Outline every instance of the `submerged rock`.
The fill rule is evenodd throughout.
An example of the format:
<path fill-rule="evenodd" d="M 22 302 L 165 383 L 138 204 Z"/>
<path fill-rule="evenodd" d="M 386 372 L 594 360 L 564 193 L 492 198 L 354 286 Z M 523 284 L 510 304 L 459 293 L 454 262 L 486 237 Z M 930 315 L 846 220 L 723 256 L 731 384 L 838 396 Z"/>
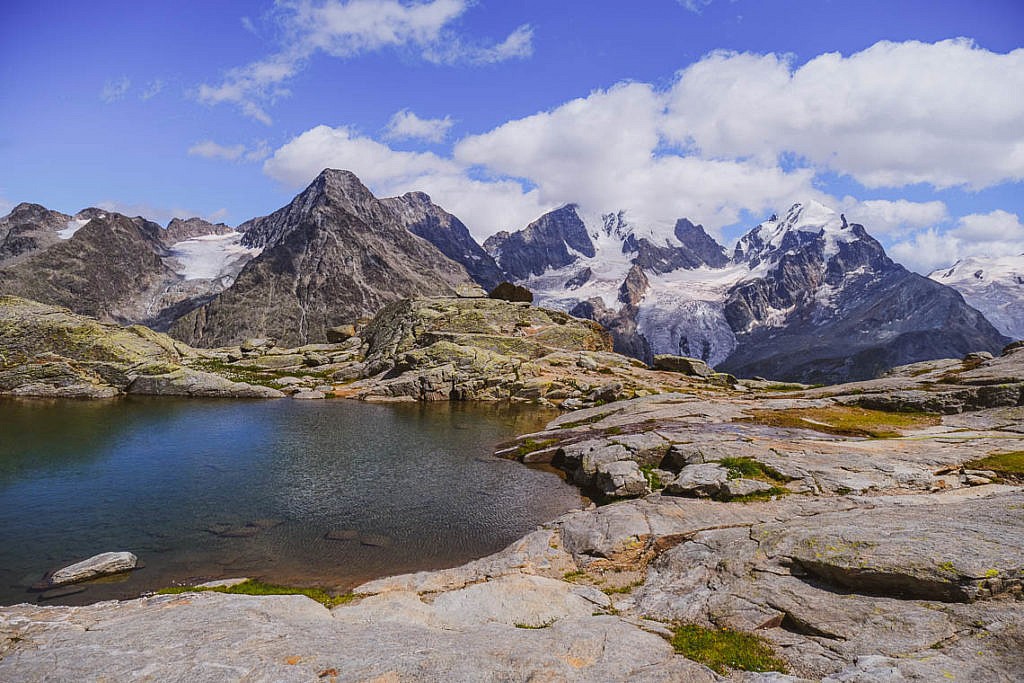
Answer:
<path fill-rule="evenodd" d="M 138 558 L 130 552 L 105 552 L 55 571 L 47 579 L 47 583 L 51 586 L 60 586 L 77 583 L 101 576 L 120 573 L 134 569 L 138 563 Z"/>

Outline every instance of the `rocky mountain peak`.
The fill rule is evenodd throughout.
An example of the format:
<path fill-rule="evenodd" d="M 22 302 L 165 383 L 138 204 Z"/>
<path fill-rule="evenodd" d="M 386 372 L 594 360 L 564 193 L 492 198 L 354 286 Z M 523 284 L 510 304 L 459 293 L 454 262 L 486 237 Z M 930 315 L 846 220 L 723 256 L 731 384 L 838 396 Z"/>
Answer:
<path fill-rule="evenodd" d="M 186 218 L 188 219 L 173 218 L 161 234 L 162 241 L 169 246 L 182 241 L 212 235 L 224 235 L 236 232 L 232 228 L 223 223 L 214 224 L 199 217 Z"/>
<path fill-rule="evenodd" d="M 758 225 L 740 239 L 734 251 L 734 261 L 748 263 L 752 269 L 769 260 L 775 260 L 783 254 L 815 244 L 821 252 L 822 261 L 826 261 L 838 252 L 840 244 L 855 241 L 867 236 L 862 227 L 858 230 L 847 222 L 844 216 L 813 199 L 794 204 L 783 217 L 773 216 L 768 220 Z"/>
<path fill-rule="evenodd" d="M 532 275 L 540 275 L 550 268 L 560 268 L 575 262 L 580 254 L 592 258 L 596 253 L 594 245 L 575 204 L 567 204 L 545 214 L 522 230 L 512 233 L 497 233 L 485 242 L 484 247 L 503 270 L 515 278 L 524 279 Z"/>
<path fill-rule="evenodd" d="M 252 219 L 240 225 L 238 229 L 245 233 L 241 242 L 247 248 L 266 248 L 279 242 L 292 228 L 308 219 L 313 219 L 318 210 L 322 212 L 340 211 L 354 215 L 370 215 L 375 220 L 383 220 L 380 202 L 355 174 L 348 170 L 324 169 L 310 184 L 286 206 L 267 216 Z"/>

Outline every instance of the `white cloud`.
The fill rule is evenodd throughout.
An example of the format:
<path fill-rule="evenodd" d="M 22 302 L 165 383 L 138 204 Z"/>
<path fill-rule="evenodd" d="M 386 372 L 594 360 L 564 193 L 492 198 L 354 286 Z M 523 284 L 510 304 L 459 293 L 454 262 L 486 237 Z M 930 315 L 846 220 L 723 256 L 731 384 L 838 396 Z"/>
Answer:
<path fill-rule="evenodd" d="M 699 14 L 703 9 L 705 7 L 711 4 L 712 0 L 677 0 L 680 5 L 681 5 L 691 12 Z"/>
<path fill-rule="evenodd" d="M 450 159 L 431 153 L 397 151 L 377 141 L 357 135 L 347 128 L 315 127 L 278 149 L 263 167 L 269 175 L 295 189 L 303 186 L 325 167 L 350 169 L 379 194 L 394 194 L 419 189 L 428 192 L 440 204 L 464 220 L 477 237 L 483 238 L 501 229 L 519 229 L 549 209 L 574 201 L 590 214 L 627 209 L 639 223 L 671 224 L 682 215 L 706 223 L 711 230 L 737 221 L 743 208 L 763 213 L 800 198 L 822 196 L 811 187 L 812 171 L 802 169 L 787 173 L 776 167 L 747 162 L 656 154 L 662 100 L 649 85 L 626 84 L 573 101 L 554 110 L 507 123 L 486 134 L 463 138 Z"/>
<path fill-rule="evenodd" d="M 109 104 L 123 99 L 125 95 L 130 88 L 131 82 L 127 76 L 122 76 L 119 78 L 107 80 L 100 93 L 100 99 L 104 102 Z"/>
<path fill-rule="evenodd" d="M 270 155 L 270 148 L 267 141 L 260 141 L 250 148 L 242 144 L 230 145 L 222 145 L 211 140 L 207 140 L 195 144 L 188 149 L 188 155 L 211 159 L 216 159 L 230 161 L 236 161 L 243 160 L 249 162 L 261 161 Z"/>
<path fill-rule="evenodd" d="M 500 175 L 527 179 L 536 186 L 543 203 L 553 205 L 576 201 L 589 213 L 627 209 L 638 223 L 670 224 L 683 215 L 705 223 L 712 229 L 737 221 L 743 208 L 761 213 L 792 199 L 819 195 L 810 185 L 812 173 L 804 168 L 788 173 L 776 166 L 737 160 L 719 160 L 659 153 L 665 98 L 648 84 L 626 83 L 565 104 L 556 109 L 507 123 L 488 133 L 464 138 L 455 146 L 455 158 L 468 165 L 478 165 Z"/>
<path fill-rule="evenodd" d="M 934 227 L 948 219 L 948 209 L 943 201 L 915 202 L 904 200 L 869 200 L 859 201 L 853 197 L 847 195 L 839 203 L 838 208 L 846 214 L 848 221 L 863 224 L 873 236 L 898 236 L 928 227 Z"/>
<path fill-rule="evenodd" d="M 451 25 L 473 5 L 472 0 L 430 0 L 418 2 L 403 0 L 296 0 L 278 2 L 280 25 L 285 44 L 281 50 L 261 60 L 229 70 L 219 85 L 202 84 L 197 91 L 198 100 L 207 104 L 234 103 L 248 116 L 266 124 L 272 123 L 265 106 L 290 93 L 284 84 L 302 70 L 313 53 L 321 52 L 339 58 L 350 58 L 359 54 L 390 48 L 408 48 L 429 61 L 440 63 L 490 63 L 528 56 L 532 53 L 532 31 L 529 26 L 519 26 L 503 41 L 495 45 L 470 45 L 455 32 Z"/>
<path fill-rule="evenodd" d="M 440 143 L 445 139 L 454 122 L 450 116 L 433 119 L 423 119 L 408 109 L 403 109 L 392 116 L 385 130 L 385 138 L 394 140 L 409 139 L 416 139 L 429 142 Z"/>
<path fill-rule="evenodd" d="M 1001 210 L 997 210 L 984 214 L 972 214 L 961 217 L 954 229 L 944 233 L 931 229 L 920 232 L 908 239 L 896 244 L 889 250 L 894 259 L 902 263 L 912 270 L 924 274 L 950 265 L 959 259 L 969 256 L 1000 256 L 1024 253 L 1024 226 L 1017 215 Z"/>
<path fill-rule="evenodd" d="M 951 221 L 944 201 L 833 199 L 817 188 L 821 172 L 833 169 L 864 179 L 891 177 L 894 184 L 929 180 L 938 186 L 961 183 L 977 186 L 1010 180 L 1024 173 L 1024 103 L 1007 91 L 1007 86 L 1024 78 L 1024 50 L 1000 56 L 962 41 L 946 41 L 933 45 L 880 43 L 854 56 L 822 55 L 796 70 L 782 57 L 715 53 L 688 68 L 667 88 L 636 82 L 622 83 L 457 141 L 449 155 L 402 152 L 345 128 L 316 127 L 278 149 L 263 167 L 266 173 L 297 189 L 326 167 L 351 169 L 380 194 L 421 189 L 465 221 L 479 238 L 501 229 L 518 229 L 545 210 L 574 201 L 590 214 L 626 209 L 637 224 L 664 225 L 684 216 L 704 224 L 713 233 L 740 220 L 746 211 L 757 217 L 784 210 L 793 202 L 811 198 L 838 208 L 888 242 L 897 242 L 914 268 L 966 248 L 967 232 L 948 233 Z M 913 241 L 920 241 L 921 252 L 911 255 Z M 955 229 L 968 230 L 968 218 Z M 487 201 L 501 209 L 488 212 Z"/>
<path fill-rule="evenodd" d="M 264 172 L 294 190 L 305 186 L 324 168 L 351 169 L 379 196 L 397 195 L 416 190 L 427 192 L 440 204 L 463 220 L 480 240 L 499 229 L 520 229 L 552 206 L 539 203 L 537 190 L 525 190 L 519 183 L 508 180 L 479 180 L 469 177 L 463 165 L 432 153 L 397 151 L 377 141 L 357 135 L 345 127 L 317 126 L 295 138 L 277 150 L 264 164 Z"/>
<path fill-rule="evenodd" d="M 714 52 L 681 72 L 671 92 L 670 112 L 665 129 L 674 141 L 695 147 L 703 156 L 731 158 L 755 157 L 767 162 L 788 151 L 817 166 L 850 175 L 868 187 L 895 187 L 924 182 L 940 188 L 962 185 L 978 188 L 1024 179 L 1024 86 L 1024 48 L 1003 55 L 983 49 L 964 39 L 927 44 L 914 41 L 897 43 L 883 41 L 847 58 L 837 53 L 823 54 L 797 68 L 788 56 Z"/>
<path fill-rule="evenodd" d="M 165 83 L 162 79 L 155 79 L 149 83 L 139 96 L 143 101 L 148 100 L 154 97 L 164 89 Z"/>

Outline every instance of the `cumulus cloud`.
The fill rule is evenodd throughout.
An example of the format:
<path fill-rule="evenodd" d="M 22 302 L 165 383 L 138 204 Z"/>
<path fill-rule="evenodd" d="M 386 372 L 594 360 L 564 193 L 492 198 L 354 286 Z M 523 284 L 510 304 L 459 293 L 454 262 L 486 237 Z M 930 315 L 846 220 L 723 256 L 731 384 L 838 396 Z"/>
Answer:
<path fill-rule="evenodd" d="M 892 257 L 918 273 L 926 274 L 940 268 L 949 266 L 957 260 L 969 256 L 998 256 L 1024 253 L 1024 225 L 1017 215 L 1001 210 L 996 210 L 989 213 L 967 215 L 960 218 L 955 228 L 944 233 L 931 229 L 916 233 L 906 240 L 894 244 L 890 250 Z"/>
<path fill-rule="evenodd" d="M 250 148 L 242 144 L 230 145 L 222 145 L 211 140 L 206 140 L 195 144 L 188 149 L 188 155 L 211 159 L 234 161 L 244 160 L 250 162 L 261 161 L 270 155 L 270 148 L 267 141 L 260 141 Z"/>
<path fill-rule="evenodd" d="M 671 90 L 666 132 L 678 143 L 695 146 L 702 155 L 720 157 L 756 157 L 766 161 L 791 152 L 815 165 L 849 175 L 868 187 L 895 187 L 924 182 L 940 188 L 962 185 L 975 188 L 1024 179 L 1024 100 L 1017 93 L 1024 92 L 1024 48 L 1003 55 L 979 48 L 965 38 L 927 44 L 914 41 L 897 43 L 883 41 L 848 57 L 835 53 L 822 54 L 797 68 L 788 56 L 715 52 L 682 71 Z"/>
<path fill-rule="evenodd" d="M 344 127 L 317 126 L 295 138 L 277 150 L 264 164 L 264 172 L 291 188 L 297 189 L 306 185 L 324 168 L 351 169 L 379 196 L 396 195 L 415 190 L 426 192 L 447 209 L 461 218 L 479 239 L 499 229 L 518 229 L 551 207 L 539 203 L 537 190 L 526 190 L 517 182 L 506 180 L 479 180 L 470 178 L 463 166 L 453 160 L 428 152 L 397 151 L 373 139 L 361 136 Z"/>
<path fill-rule="evenodd" d="M 433 119 L 423 119 L 408 109 L 403 109 L 392 116 L 385 130 L 385 138 L 395 140 L 409 139 L 422 140 L 428 142 L 440 143 L 445 139 L 454 122 L 450 116 Z"/>
<path fill-rule="evenodd" d="M 378 192 L 393 193 L 422 189 L 465 220 L 478 238 L 500 229 L 519 228 L 545 211 L 567 202 L 578 202 L 589 215 L 625 209 L 636 223 L 657 226 L 683 216 L 704 223 L 713 233 L 752 214 L 756 217 L 784 210 L 794 201 L 814 198 L 845 212 L 888 243 L 903 244 L 897 254 L 916 269 L 968 247 L 969 216 L 954 225 L 945 202 L 830 197 L 820 189 L 823 173 L 847 173 L 870 185 L 880 183 L 984 186 L 1024 178 L 1024 103 L 1010 86 L 1019 82 L 1024 92 L 1024 49 L 1001 56 L 960 40 L 933 44 L 884 42 L 850 56 L 825 54 L 800 67 L 777 55 L 713 53 L 683 71 L 666 87 L 637 82 L 623 83 L 458 140 L 449 154 L 403 152 L 344 127 L 310 129 L 276 151 L 263 167 L 267 173 L 292 187 L 302 187 L 325 167 L 349 168 Z M 423 121 L 409 112 L 407 124 Z M 913 254 L 913 241 L 920 241 L 920 254 Z"/>
<path fill-rule="evenodd" d="M 279 3 L 277 15 L 283 37 L 283 48 L 261 60 L 229 70 L 220 84 L 200 86 L 196 95 L 205 104 L 234 103 L 248 116 L 266 124 L 272 123 L 266 107 L 277 99 L 289 95 L 286 83 L 304 68 L 309 58 L 318 51 L 337 58 L 350 58 L 360 54 L 390 48 L 407 48 L 426 60 L 438 63 L 490 63 L 529 56 L 532 52 L 532 28 L 521 25 L 497 45 L 470 43 L 451 27 L 472 5 L 472 0 L 430 0 L 423 2 L 410 2 L 406 0 L 296 0 Z"/>
<path fill-rule="evenodd" d="M 850 222 L 862 223 L 874 236 L 896 236 L 905 235 L 922 228 L 934 227 L 948 219 L 948 209 L 943 201 L 915 202 L 904 200 L 868 200 L 860 201 L 851 196 L 846 196 L 839 203 L 838 208 L 844 212 Z"/>
<path fill-rule="evenodd" d="M 127 76 L 121 76 L 120 78 L 112 79 L 106 81 L 100 93 L 100 99 L 107 104 L 122 100 L 130 88 L 131 82 Z"/>

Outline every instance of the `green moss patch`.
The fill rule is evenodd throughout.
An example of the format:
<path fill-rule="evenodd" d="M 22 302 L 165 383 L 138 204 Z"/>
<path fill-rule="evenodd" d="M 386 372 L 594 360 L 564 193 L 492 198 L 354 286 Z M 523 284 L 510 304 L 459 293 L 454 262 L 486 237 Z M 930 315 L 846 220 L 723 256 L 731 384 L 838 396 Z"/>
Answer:
<path fill-rule="evenodd" d="M 519 444 L 516 451 L 518 457 L 522 458 L 531 453 L 542 450 L 557 444 L 559 440 L 553 438 L 549 439 L 537 440 L 528 438 Z"/>
<path fill-rule="evenodd" d="M 304 595 L 330 608 L 351 602 L 357 598 L 351 593 L 332 595 L 320 588 L 306 588 L 285 586 L 263 583 L 258 581 L 250 580 L 233 586 L 202 587 L 198 586 L 178 586 L 161 589 L 156 593 L 163 595 L 196 592 L 216 592 L 228 594 L 269 596 L 270 595 Z"/>
<path fill-rule="evenodd" d="M 671 642 L 676 652 L 692 660 L 702 663 L 721 675 L 725 675 L 728 669 L 737 669 L 745 671 L 758 672 L 776 671 L 784 673 L 788 671 L 787 664 L 776 656 L 768 642 L 755 635 L 726 629 L 716 630 L 708 629 L 695 625 L 682 625 L 675 628 Z"/>
<path fill-rule="evenodd" d="M 802 408 L 779 410 L 760 409 L 751 411 L 750 416 L 737 420 L 776 427 L 806 429 L 835 435 L 874 438 L 893 438 L 902 436 L 904 431 L 919 429 L 940 424 L 940 416 L 928 413 L 898 412 L 888 412 L 848 406 L 831 406 L 819 408 Z"/>
<path fill-rule="evenodd" d="M 650 489 L 654 491 L 664 488 L 665 484 L 661 479 L 659 475 L 654 471 L 655 467 L 652 465 L 644 465 L 639 467 L 641 473 L 646 480 Z"/>
<path fill-rule="evenodd" d="M 1024 451 L 1013 451 L 1009 452 L 994 452 L 982 458 L 963 463 L 965 469 L 988 470 L 993 471 L 1002 477 L 1018 480 L 1024 478 Z"/>

